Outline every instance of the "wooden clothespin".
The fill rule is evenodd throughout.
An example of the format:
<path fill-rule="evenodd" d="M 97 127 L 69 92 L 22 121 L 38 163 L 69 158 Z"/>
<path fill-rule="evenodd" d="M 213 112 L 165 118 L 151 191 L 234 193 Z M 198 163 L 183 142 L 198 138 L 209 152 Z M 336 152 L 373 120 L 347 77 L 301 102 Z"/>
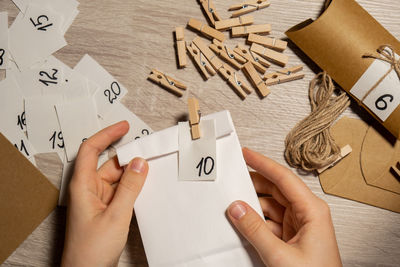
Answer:
<path fill-rule="evenodd" d="M 271 25 L 269 24 L 263 24 L 261 25 L 257 25 L 243 26 L 233 27 L 232 30 L 232 37 L 241 37 L 246 36 L 250 34 L 268 34 L 271 30 Z"/>
<path fill-rule="evenodd" d="M 251 88 L 240 78 L 233 68 L 232 68 L 227 64 L 226 63 L 218 70 L 221 75 L 230 85 L 242 100 L 244 100 L 247 96 L 249 94 L 252 92 Z"/>
<path fill-rule="evenodd" d="M 148 77 L 148 79 L 161 86 L 170 92 L 178 96 L 178 97 L 182 97 L 183 95 L 182 91 L 180 90 L 186 90 L 187 86 L 176 80 L 155 69 L 152 69 L 151 73 Z"/>
<path fill-rule="evenodd" d="M 221 32 L 195 19 L 191 18 L 188 23 L 188 26 L 191 28 L 200 32 L 205 36 L 208 38 L 212 39 L 216 39 L 222 42 L 226 39 L 225 35 Z"/>
<path fill-rule="evenodd" d="M 281 53 L 268 48 L 267 48 L 255 43 L 253 43 L 250 50 L 258 54 L 268 60 L 274 63 L 284 67 L 288 62 L 289 58 L 285 55 Z"/>
<path fill-rule="evenodd" d="M 398 178 L 396 179 L 400 179 L 400 162 L 397 162 L 397 164 L 391 167 L 391 172 Z"/>
<path fill-rule="evenodd" d="M 190 124 L 192 140 L 195 140 L 200 139 L 201 135 L 200 126 L 200 120 L 201 116 L 198 99 L 194 98 L 188 98 L 188 102 L 189 120 L 189 124 Z"/>
<path fill-rule="evenodd" d="M 263 74 L 267 71 L 266 67 L 265 67 L 261 64 L 260 63 L 258 59 L 260 59 L 266 62 L 270 65 L 269 62 L 264 59 L 260 57 L 253 57 L 253 54 L 245 47 L 239 44 L 232 50 L 234 51 L 240 55 L 247 60 L 247 61 L 252 63 L 256 69 L 256 70 L 262 74 Z"/>
<path fill-rule="evenodd" d="M 287 48 L 287 42 L 279 39 L 262 36 L 252 33 L 250 34 L 249 35 L 247 41 L 250 43 L 255 43 L 266 47 L 272 49 L 282 52 L 283 51 Z"/>
<path fill-rule="evenodd" d="M 265 8 L 269 6 L 270 6 L 270 2 L 267 0 L 251 0 L 238 4 L 232 5 L 229 9 L 229 11 L 238 10 L 232 14 L 232 17 L 237 17 L 242 15 L 247 14 L 254 11 Z"/>
<path fill-rule="evenodd" d="M 242 69 L 245 74 L 252 83 L 257 90 L 257 91 L 262 98 L 266 97 L 270 92 L 269 88 L 267 86 L 257 72 L 255 68 L 251 62 L 246 62 L 248 63 L 244 64 L 243 69 Z"/>
<path fill-rule="evenodd" d="M 318 169 L 317 170 L 318 173 L 320 174 L 327 170 L 328 169 L 334 166 L 339 162 L 345 157 L 351 153 L 352 151 L 352 149 L 350 145 L 347 145 L 342 148 L 341 149 L 340 155 L 338 157 L 333 163 L 328 166 Z"/>
<path fill-rule="evenodd" d="M 213 26 L 215 25 L 215 21 L 217 21 L 221 20 L 221 17 L 219 16 L 213 3 L 211 0 L 200 0 L 200 2 L 204 11 L 206 14 L 210 22 Z"/>
<path fill-rule="evenodd" d="M 292 81 L 297 80 L 304 78 L 304 73 L 299 73 L 302 69 L 303 71 L 303 65 L 298 65 L 300 66 L 296 66 L 289 68 L 278 70 L 277 72 L 266 74 L 263 78 L 266 82 L 265 81 L 266 85 L 274 85 Z"/>
<path fill-rule="evenodd" d="M 184 28 L 182 27 L 176 27 L 175 33 L 176 37 L 176 44 L 177 48 L 178 62 L 179 68 L 183 68 L 186 67 L 187 62 L 186 53 L 186 47 L 184 39 Z"/>
<path fill-rule="evenodd" d="M 229 63 L 235 68 L 238 70 L 241 68 L 242 64 L 246 62 L 246 59 L 241 56 L 229 48 L 221 42 L 217 41 L 219 40 L 214 39 L 212 44 L 208 47 L 224 60 Z"/>
<path fill-rule="evenodd" d="M 213 76 L 217 73 L 216 72 L 207 59 L 202 53 L 197 46 L 192 43 L 186 45 L 186 48 L 196 65 L 205 79 L 208 80 L 210 77 L 210 75 Z"/>
<path fill-rule="evenodd" d="M 200 37 L 196 37 L 193 41 L 194 44 L 198 47 L 201 52 L 207 59 L 211 64 L 215 71 L 218 71 L 223 65 L 223 63 L 210 49 L 203 41 Z"/>
<path fill-rule="evenodd" d="M 215 26 L 216 29 L 219 30 L 227 30 L 233 27 L 248 25 L 253 24 L 254 20 L 253 16 L 241 16 L 241 17 L 224 20 L 216 21 Z"/>

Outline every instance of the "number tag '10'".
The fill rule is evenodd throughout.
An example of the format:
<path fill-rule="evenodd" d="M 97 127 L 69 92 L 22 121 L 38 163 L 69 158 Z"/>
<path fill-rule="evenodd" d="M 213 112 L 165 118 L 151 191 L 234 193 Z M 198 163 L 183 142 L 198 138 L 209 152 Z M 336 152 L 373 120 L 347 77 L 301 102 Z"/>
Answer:
<path fill-rule="evenodd" d="M 191 135 L 190 127 L 188 122 L 178 123 L 179 140 L 179 180 L 184 181 L 214 181 L 217 177 L 216 141 L 215 122 L 214 120 L 204 120 L 200 122 L 201 138 L 196 140 L 192 140 Z"/>

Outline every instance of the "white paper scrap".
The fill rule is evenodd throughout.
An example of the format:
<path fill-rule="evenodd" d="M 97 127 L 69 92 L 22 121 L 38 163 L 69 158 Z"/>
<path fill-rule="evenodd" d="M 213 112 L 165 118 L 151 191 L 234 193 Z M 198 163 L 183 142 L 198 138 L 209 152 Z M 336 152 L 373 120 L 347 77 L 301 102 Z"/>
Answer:
<path fill-rule="evenodd" d="M 12 133 L 18 131 L 22 133 L 26 128 L 26 123 L 24 105 L 24 100 L 23 96 L 16 83 L 12 77 L 7 77 L 6 79 L 0 82 L 0 129 L 3 131 L 7 130 Z"/>
<path fill-rule="evenodd" d="M 25 99 L 25 106 L 27 125 L 27 131 L 30 142 L 32 143 L 38 153 L 47 153 L 54 152 L 58 153 L 64 151 L 64 142 L 63 137 L 54 105 L 60 100 L 56 97 L 52 96 L 42 96 L 40 97 L 33 97 Z"/>
<path fill-rule="evenodd" d="M 122 145 L 126 144 L 132 141 L 148 135 L 152 133 L 152 129 L 138 117 L 128 109 L 122 104 L 118 102 L 113 105 L 111 111 L 102 119 L 100 119 L 101 127 L 105 128 L 112 125 L 116 123 L 124 120 L 128 121 L 129 125 L 130 125 L 129 132 L 118 141 L 112 145 L 115 147 L 118 147 Z"/>
<path fill-rule="evenodd" d="M 20 69 L 32 66 L 34 63 L 42 61 L 67 44 L 65 40 L 61 29 L 62 23 L 62 17 L 58 14 L 51 11 L 48 8 L 31 5 L 26 10 L 25 16 L 18 15 L 16 19 L 10 28 L 9 33 L 9 39 L 10 51 L 15 61 Z"/>
<path fill-rule="evenodd" d="M 214 181 L 217 177 L 217 173 L 216 142 L 215 120 L 201 120 L 200 124 L 201 134 L 201 138 L 196 140 L 192 140 L 189 122 L 179 122 L 178 126 L 179 136 L 179 180 L 184 181 Z"/>
<path fill-rule="evenodd" d="M 128 92 L 126 88 L 120 83 L 99 64 L 93 58 L 86 54 L 75 67 L 74 70 L 86 77 L 93 82 L 95 82 L 99 87 L 94 96 L 96 105 L 98 110 L 98 114 L 103 118 L 111 111 L 112 106 L 120 101 L 126 94 Z"/>
<path fill-rule="evenodd" d="M 99 131 L 100 128 L 95 105 L 92 99 L 88 98 L 85 98 L 68 103 L 65 103 L 56 105 L 56 109 L 62 132 L 68 161 L 74 160 L 82 143 L 94 134 Z"/>
<path fill-rule="evenodd" d="M 0 12 L 0 69 L 7 69 L 8 65 L 9 57 L 9 48 L 8 27 L 8 13 L 6 12 Z"/>

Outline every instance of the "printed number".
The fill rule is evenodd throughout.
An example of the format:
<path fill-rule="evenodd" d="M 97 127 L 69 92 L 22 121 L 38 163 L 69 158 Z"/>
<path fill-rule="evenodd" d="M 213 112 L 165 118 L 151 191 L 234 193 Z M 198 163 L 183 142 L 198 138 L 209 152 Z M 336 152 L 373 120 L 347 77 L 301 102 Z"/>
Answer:
<path fill-rule="evenodd" d="M 20 152 L 24 152 L 28 157 L 30 156 L 29 152 L 27 150 L 23 140 L 22 141 L 21 139 L 20 146 L 19 148 L 17 144 L 14 144 L 14 145 Z"/>
<path fill-rule="evenodd" d="M 0 49 L 0 66 L 3 65 L 4 60 L 3 57 L 5 53 L 5 50 L 4 49 Z"/>
<path fill-rule="evenodd" d="M 31 17 L 30 20 L 34 26 L 35 28 L 36 26 L 37 30 L 46 31 L 48 30 L 45 28 L 49 27 L 53 25 L 53 23 L 50 23 L 44 26 L 43 20 L 45 20 L 44 22 L 48 22 L 49 20 L 49 18 L 45 15 L 40 15 L 38 18 L 37 16 L 36 23 Z"/>
<path fill-rule="evenodd" d="M 64 148 L 64 142 L 61 130 L 58 134 L 56 133 L 58 132 L 54 131 L 50 139 L 49 140 L 51 143 L 52 141 L 52 149 L 56 149 L 55 148 L 56 145 L 60 148 Z M 56 139 L 57 139 L 62 143 L 58 143 L 57 141 L 57 145 L 56 143 Z"/>
<path fill-rule="evenodd" d="M 198 165 L 197 164 L 196 169 L 199 169 L 199 177 L 203 176 L 202 175 L 202 171 L 203 171 L 205 175 L 210 175 L 212 172 L 214 168 L 214 159 L 212 157 L 208 157 L 204 158 L 204 156 L 200 161 Z M 209 161 L 211 165 L 208 169 L 207 167 Z"/>
<path fill-rule="evenodd" d="M 44 71 L 40 71 L 39 74 L 41 77 L 46 76 L 47 76 L 48 79 L 44 80 L 43 79 L 39 79 L 39 81 L 43 83 L 44 85 L 49 86 L 49 84 L 57 84 L 58 77 L 57 79 L 56 75 L 58 72 L 58 70 L 56 69 L 52 69 L 53 73 L 51 77 L 47 72 Z"/>
<path fill-rule="evenodd" d="M 385 94 L 378 98 L 375 103 L 375 107 L 379 110 L 386 110 L 388 106 L 388 104 L 385 100 L 385 98 L 389 98 L 389 102 L 391 102 L 395 99 L 394 98 L 393 96 L 389 94 Z"/>
<path fill-rule="evenodd" d="M 141 133 L 144 137 L 144 135 L 149 135 L 150 133 L 150 131 L 146 129 L 143 129 L 141 132 Z M 142 137 L 138 136 L 134 138 L 136 139 L 135 140 L 139 139 Z"/>
<path fill-rule="evenodd" d="M 116 82 L 114 81 L 111 85 L 111 90 L 107 89 L 104 91 L 104 95 L 109 98 L 108 99 L 111 104 L 113 104 L 114 100 L 116 100 L 119 95 L 120 95 L 121 91 L 120 85 Z"/>
<path fill-rule="evenodd" d="M 22 129 L 21 130 L 25 129 L 23 128 L 27 126 L 26 125 L 25 110 L 21 115 L 18 115 L 18 119 L 17 126 L 18 126 Z"/>

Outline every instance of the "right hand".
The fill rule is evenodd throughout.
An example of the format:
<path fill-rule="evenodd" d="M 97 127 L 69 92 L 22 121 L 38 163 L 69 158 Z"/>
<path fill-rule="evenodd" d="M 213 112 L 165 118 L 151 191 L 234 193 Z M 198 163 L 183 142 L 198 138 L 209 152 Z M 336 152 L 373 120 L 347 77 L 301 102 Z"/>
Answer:
<path fill-rule="evenodd" d="M 260 202 L 264 215 L 270 219 L 266 221 L 247 204 L 241 201 L 237 201 L 231 204 L 227 213 L 232 223 L 238 230 L 256 249 L 264 263 L 268 266 L 336 266 L 342 266 L 329 207 L 325 202 L 313 194 L 300 178 L 284 167 L 270 159 L 248 149 L 243 149 L 243 154 L 247 164 L 257 172 L 252 177 L 257 193 L 270 195 L 273 197 L 259 197 Z"/>

